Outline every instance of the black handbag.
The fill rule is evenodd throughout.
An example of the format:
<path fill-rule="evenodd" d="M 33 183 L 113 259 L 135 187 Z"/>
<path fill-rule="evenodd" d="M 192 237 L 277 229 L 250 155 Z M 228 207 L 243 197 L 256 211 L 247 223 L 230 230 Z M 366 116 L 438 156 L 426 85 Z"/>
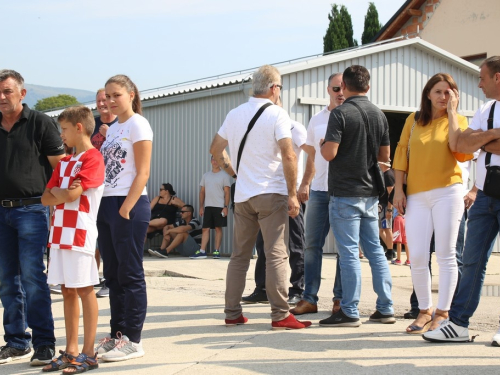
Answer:
<path fill-rule="evenodd" d="M 374 165 L 372 166 L 374 178 L 378 193 L 379 199 L 387 193 L 385 183 L 384 175 L 378 163 L 377 157 L 369 130 L 368 123 L 368 119 L 367 115 L 364 110 L 361 109 L 356 103 L 352 102 L 348 102 L 356 107 L 362 116 L 365 126 L 367 136 L 368 150 L 372 154 Z"/>
<path fill-rule="evenodd" d="M 488 196 L 496 199 L 500 199 L 500 166 L 491 166 L 491 153 L 487 152 L 485 159 L 486 175 L 483 187 L 484 194 Z M 494 102 L 490 110 L 488 121 L 488 129 L 493 129 L 493 119 L 495 106 L 496 102 Z"/>
<path fill-rule="evenodd" d="M 258 119 L 267 107 L 274 105 L 271 103 L 267 103 L 262 105 L 251 120 L 243 137 L 240 143 L 237 156 L 237 162 L 235 172 L 238 173 L 240 161 L 242 153 L 248 134 L 252 129 Z M 231 185 L 231 191 L 230 189 L 231 197 L 232 202 L 231 207 L 234 211 L 234 203 L 235 205 L 234 198 L 236 189 L 236 185 L 237 181 Z"/>

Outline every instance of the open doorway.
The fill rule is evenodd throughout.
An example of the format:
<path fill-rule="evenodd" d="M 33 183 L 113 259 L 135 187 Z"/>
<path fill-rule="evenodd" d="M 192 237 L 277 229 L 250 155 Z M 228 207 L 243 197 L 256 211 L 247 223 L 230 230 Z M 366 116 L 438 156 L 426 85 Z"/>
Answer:
<path fill-rule="evenodd" d="M 384 112 L 388 121 L 389 125 L 390 147 L 390 156 L 391 160 L 394 160 L 394 154 L 401 135 L 405 122 L 410 113 L 392 112 Z"/>

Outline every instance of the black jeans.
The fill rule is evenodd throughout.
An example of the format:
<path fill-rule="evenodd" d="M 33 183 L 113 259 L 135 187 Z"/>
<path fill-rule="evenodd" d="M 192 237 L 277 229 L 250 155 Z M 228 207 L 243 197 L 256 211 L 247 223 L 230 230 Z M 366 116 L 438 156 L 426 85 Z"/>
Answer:
<path fill-rule="evenodd" d="M 299 215 L 293 219 L 289 217 L 289 262 L 291 269 L 290 283 L 293 285 L 289 288 L 289 296 L 302 296 L 304 289 L 304 249 L 305 245 L 304 222 L 304 215 L 306 204 L 301 204 Z M 256 286 L 255 291 L 265 291 L 266 273 L 266 258 L 264 252 L 264 244 L 261 232 L 259 231 L 256 243 L 256 249 L 258 256 L 255 269 L 255 278 Z"/>

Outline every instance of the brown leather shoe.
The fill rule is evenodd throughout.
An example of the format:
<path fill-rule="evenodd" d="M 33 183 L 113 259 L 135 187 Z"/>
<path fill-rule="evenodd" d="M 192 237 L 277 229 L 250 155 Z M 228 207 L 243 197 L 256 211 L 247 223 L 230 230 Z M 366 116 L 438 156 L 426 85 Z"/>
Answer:
<path fill-rule="evenodd" d="M 340 309 L 340 300 L 335 300 L 333 306 L 332 310 L 332 314 L 336 314 Z"/>
<path fill-rule="evenodd" d="M 317 305 L 313 304 L 310 303 L 304 300 L 300 300 L 297 304 L 293 309 L 289 310 L 290 312 L 291 313 L 295 315 L 299 315 L 311 313 L 317 313 Z"/>

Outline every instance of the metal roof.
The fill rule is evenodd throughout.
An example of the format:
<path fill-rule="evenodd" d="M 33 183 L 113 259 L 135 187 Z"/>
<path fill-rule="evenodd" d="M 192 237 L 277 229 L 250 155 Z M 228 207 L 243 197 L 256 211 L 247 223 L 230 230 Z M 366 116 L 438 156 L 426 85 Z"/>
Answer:
<path fill-rule="evenodd" d="M 350 48 L 326 54 L 313 55 L 274 64 L 273 65 L 278 67 L 282 76 L 288 74 L 327 64 L 328 64 L 390 50 L 409 45 L 413 45 L 418 48 L 430 54 L 439 55 L 445 60 L 470 72 L 478 73 L 479 70 L 477 66 L 462 59 L 440 48 L 417 37 L 409 39 L 402 37 Z M 145 102 L 152 100 L 199 91 L 250 82 L 254 71 L 259 68 L 258 67 L 240 71 L 172 85 L 141 91 L 141 101 Z M 58 116 L 65 108 L 61 108 L 51 111 L 45 113 L 52 117 Z M 83 103 L 92 110 L 96 110 L 96 103 Z"/>

